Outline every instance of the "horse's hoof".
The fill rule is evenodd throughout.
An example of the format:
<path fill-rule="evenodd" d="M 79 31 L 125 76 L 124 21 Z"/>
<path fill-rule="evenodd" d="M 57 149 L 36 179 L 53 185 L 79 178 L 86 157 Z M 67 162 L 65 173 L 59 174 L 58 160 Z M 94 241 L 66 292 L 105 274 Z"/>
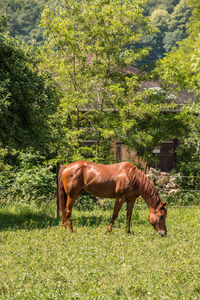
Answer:
<path fill-rule="evenodd" d="M 107 228 L 106 233 L 107 234 L 111 234 L 112 233 L 112 229 Z"/>
<path fill-rule="evenodd" d="M 134 235 L 134 232 L 125 232 L 129 235 Z"/>

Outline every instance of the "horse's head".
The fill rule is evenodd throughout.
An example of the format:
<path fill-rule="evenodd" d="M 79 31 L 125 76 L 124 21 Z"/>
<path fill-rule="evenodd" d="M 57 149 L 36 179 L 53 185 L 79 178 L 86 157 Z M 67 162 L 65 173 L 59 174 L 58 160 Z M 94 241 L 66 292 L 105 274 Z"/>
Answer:
<path fill-rule="evenodd" d="M 160 235 L 161 236 L 166 236 L 167 232 L 166 224 L 165 221 L 167 214 L 166 203 L 160 203 L 160 204 L 157 209 L 150 209 L 149 221 L 150 223 L 154 228 Z"/>

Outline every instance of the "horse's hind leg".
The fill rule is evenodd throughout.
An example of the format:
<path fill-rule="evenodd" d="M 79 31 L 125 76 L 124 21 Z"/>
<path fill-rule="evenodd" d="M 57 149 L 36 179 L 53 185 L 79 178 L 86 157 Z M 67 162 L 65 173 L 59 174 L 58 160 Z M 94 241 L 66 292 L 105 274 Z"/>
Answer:
<path fill-rule="evenodd" d="M 111 232 L 112 231 L 112 227 L 115 221 L 122 206 L 125 200 L 124 197 L 117 197 L 115 202 L 113 214 L 111 221 L 108 227 L 108 232 Z"/>
<path fill-rule="evenodd" d="M 70 232 L 74 232 L 73 229 L 72 225 L 71 216 L 73 206 L 76 199 L 77 198 L 73 198 L 69 195 L 68 194 L 67 200 L 65 212 L 66 214 L 66 220 L 68 224 L 68 227 Z"/>
<path fill-rule="evenodd" d="M 67 221 L 66 216 L 65 209 L 60 211 L 62 212 L 61 213 L 62 225 L 63 228 L 66 229 L 66 219 Z"/>

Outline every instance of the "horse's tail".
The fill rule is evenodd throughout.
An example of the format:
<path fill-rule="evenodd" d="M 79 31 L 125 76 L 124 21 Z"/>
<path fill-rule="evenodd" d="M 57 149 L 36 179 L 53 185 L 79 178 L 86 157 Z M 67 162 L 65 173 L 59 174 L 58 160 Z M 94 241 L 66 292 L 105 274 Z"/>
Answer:
<path fill-rule="evenodd" d="M 67 196 L 67 195 L 64 188 L 62 177 L 63 170 L 67 167 L 65 166 L 61 166 L 60 170 L 59 168 L 58 181 L 58 197 L 57 202 L 58 200 L 57 207 L 60 207 L 61 212 L 64 212 L 66 206 Z"/>

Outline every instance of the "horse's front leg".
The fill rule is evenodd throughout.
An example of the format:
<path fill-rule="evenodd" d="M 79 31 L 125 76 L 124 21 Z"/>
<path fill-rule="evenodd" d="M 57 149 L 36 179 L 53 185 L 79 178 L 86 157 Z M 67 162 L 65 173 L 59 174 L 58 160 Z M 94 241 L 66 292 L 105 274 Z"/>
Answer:
<path fill-rule="evenodd" d="M 129 235 L 131 233 L 130 230 L 130 226 L 132 214 L 133 206 L 134 208 L 135 199 L 131 200 L 130 199 L 127 203 L 127 212 L 126 227 L 126 231 Z"/>
<path fill-rule="evenodd" d="M 113 214 L 111 221 L 108 227 L 108 232 L 111 232 L 112 231 L 112 227 L 115 221 L 122 206 L 125 200 L 123 196 L 121 197 L 117 197 L 115 202 Z"/>

